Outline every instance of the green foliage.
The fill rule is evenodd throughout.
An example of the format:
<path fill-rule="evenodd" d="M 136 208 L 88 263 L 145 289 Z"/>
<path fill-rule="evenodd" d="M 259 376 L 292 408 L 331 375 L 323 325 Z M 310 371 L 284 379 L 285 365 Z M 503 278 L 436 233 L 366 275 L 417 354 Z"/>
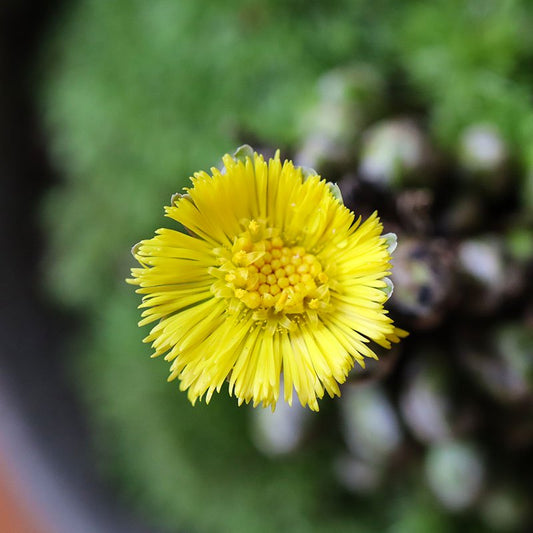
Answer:
<path fill-rule="evenodd" d="M 332 465 L 343 444 L 326 413 L 315 416 L 315 426 L 327 429 L 296 455 L 270 460 L 254 449 L 249 438 L 248 409 L 236 409 L 233 399 L 218 395 L 209 406 L 191 407 L 175 384 L 165 384 L 167 365 L 160 360 L 150 361 L 137 326 L 139 300 L 123 282 L 134 262 L 129 253 L 130 246 L 163 225 L 162 206 L 185 185 L 191 172 L 218 164 L 221 155 L 246 142 L 258 141 L 282 149 L 285 157 L 301 145 L 303 116 L 317 98 L 317 78 L 334 68 L 360 63 L 370 64 L 390 89 L 378 108 L 387 116 L 419 111 L 429 123 L 442 151 L 454 151 L 466 126 L 489 122 L 501 133 L 517 161 L 528 170 L 522 179 L 522 204 L 533 208 L 533 114 L 531 106 L 533 43 L 533 13 L 526 1 L 447 0 L 394 2 L 273 0 L 182 0 L 79 0 L 69 3 L 53 28 L 41 62 L 41 103 L 53 160 L 65 181 L 50 193 L 42 214 L 51 238 L 47 268 L 48 286 L 56 299 L 86 314 L 86 332 L 78 339 L 77 374 L 94 425 L 101 465 L 129 499 L 155 522 L 202 531 L 340 531 L 389 531 L 393 533 L 420 531 L 459 531 L 462 522 L 433 507 L 412 490 L 395 499 L 389 486 L 374 498 L 356 499 L 336 483 Z"/>

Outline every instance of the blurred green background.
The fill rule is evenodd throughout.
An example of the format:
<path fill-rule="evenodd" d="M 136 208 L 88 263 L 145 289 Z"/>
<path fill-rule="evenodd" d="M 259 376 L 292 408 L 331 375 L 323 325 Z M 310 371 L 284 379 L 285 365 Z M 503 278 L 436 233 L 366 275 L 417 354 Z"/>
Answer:
<path fill-rule="evenodd" d="M 531 522 L 533 419 L 533 309 L 532 305 L 533 211 L 533 7 L 529 1 L 451 0 L 423 1 L 184 0 L 72 0 L 63 4 L 44 40 L 35 76 L 51 160 L 62 181 L 45 198 L 41 216 L 49 238 L 45 284 L 51 297 L 79 315 L 82 326 L 70 343 L 72 378 L 83 397 L 93 432 L 94 459 L 128 504 L 151 523 L 174 530 L 206 532 L 337 531 L 394 533 L 525 530 Z M 366 216 L 377 207 L 388 231 L 398 232 L 391 313 L 400 326 L 412 331 L 410 338 L 365 371 L 354 370 L 340 400 L 324 401 L 319 415 L 281 407 L 274 413 L 237 407 L 224 393 L 193 409 L 175 384 L 166 384 L 167 364 L 150 358 L 137 325 L 139 299 L 123 281 L 133 263 L 129 247 L 165 224 L 162 209 L 195 171 L 219 164 L 220 157 L 245 142 L 268 153 L 280 146 L 283 156 L 319 170 L 327 180 L 339 182 L 347 206 Z"/>

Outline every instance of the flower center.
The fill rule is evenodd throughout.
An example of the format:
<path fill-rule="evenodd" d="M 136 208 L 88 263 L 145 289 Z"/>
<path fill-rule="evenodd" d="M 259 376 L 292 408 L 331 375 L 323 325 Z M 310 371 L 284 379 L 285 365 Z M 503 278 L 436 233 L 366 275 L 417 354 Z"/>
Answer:
<path fill-rule="evenodd" d="M 227 287 L 233 290 L 233 295 L 251 309 L 272 309 L 274 313 L 282 312 L 292 314 L 313 310 L 320 310 L 327 307 L 329 298 L 328 278 L 316 256 L 307 252 L 303 246 L 287 246 L 276 229 L 267 227 L 264 222 L 253 220 L 245 223 L 246 229 L 235 240 L 231 252 L 231 258 L 224 262 L 221 269 L 226 272 L 224 278 Z"/>

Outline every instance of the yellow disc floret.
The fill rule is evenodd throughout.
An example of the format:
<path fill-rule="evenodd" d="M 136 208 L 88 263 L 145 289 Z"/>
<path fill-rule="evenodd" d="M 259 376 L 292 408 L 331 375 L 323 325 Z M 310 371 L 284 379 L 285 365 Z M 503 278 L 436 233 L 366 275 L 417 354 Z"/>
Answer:
<path fill-rule="evenodd" d="M 268 227 L 265 221 L 252 220 L 244 222 L 244 231 L 236 237 L 231 250 L 219 250 L 222 264 L 220 268 L 225 273 L 224 281 L 231 294 L 251 310 L 271 310 L 270 317 L 281 313 L 294 315 L 303 313 L 307 310 L 327 309 L 329 298 L 328 277 L 318 259 L 301 246 L 287 246 L 276 228 Z"/>

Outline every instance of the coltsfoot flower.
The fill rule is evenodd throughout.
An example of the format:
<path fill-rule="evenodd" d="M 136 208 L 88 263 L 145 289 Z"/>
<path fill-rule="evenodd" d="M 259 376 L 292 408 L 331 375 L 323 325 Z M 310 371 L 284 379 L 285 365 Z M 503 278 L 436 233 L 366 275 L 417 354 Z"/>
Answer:
<path fill-rule="evenodd" d="M 387 348 L 407 334 L 394 326 L 383 307 L 390 294 L 390 253 L 393 241 L 390 235 L 382 235 L 382 227 L 376 213 L 363 222 L 343 205 L 338 189 L 312 172 L 295 166 L 290 161 L 280 162 L 279 151 L 268 161 L 245 146 L 234 155 L 223 156 L 224 169 L 195 173 L 191 187 L 173 197 L 165 214 L 186 228 L 187 233 L 165 228 L 157 230 L 155 236 L 136 245 L 132 253 L 142 267 L 133 269 L 131 282 L 143 296 L 141 326 L 158 321 L 145 340 L 155 349 L 153 357 L 165 354 L 165 359 L 171 363 L 169 381 L 177 378 L 193 404 L 205 395 L 206 402 L 228 382 L 230 396 L 235 394 L 239 404 L 251 402 L 274 408 L 279 398 L 282 378 L 285 401 L 291 404 L 294 390 L 302 405 L 316 411 L 325 391 L 332 397 L 341 393 L 339 388 L 356 362 L 364 366 L 364 357 L 377 358 L 368 341 Z"/>

